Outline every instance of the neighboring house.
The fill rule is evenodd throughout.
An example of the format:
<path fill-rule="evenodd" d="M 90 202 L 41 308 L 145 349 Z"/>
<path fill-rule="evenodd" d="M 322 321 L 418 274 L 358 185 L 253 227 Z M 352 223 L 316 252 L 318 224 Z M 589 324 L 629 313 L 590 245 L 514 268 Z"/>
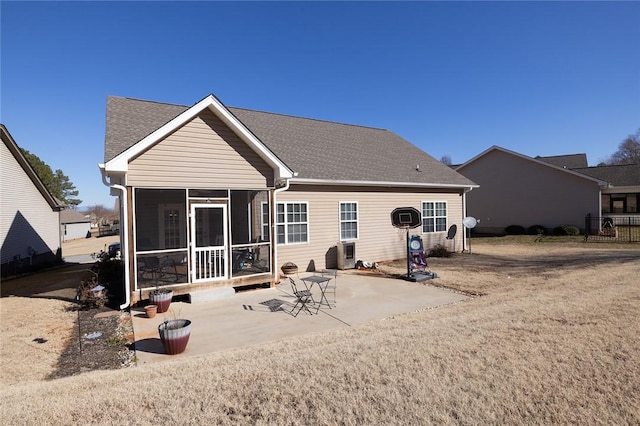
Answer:
<path fill-rule="evenodd" d="M 3 276 L 19 273 L 33 266 L 61 261 L 61 242 L 58 213 L 62 206 L 49 192 L 21 152 L 13 138 L 5 126 L 0 124 L 0 132 L 2 141 L 0 163 L 0 197 L 2 201 L 0 211 L 1 267 Z"/>
<path fill-rule="evenodd" d="M 596 217 L 600 214 L 601 191 L 608 185 L 605 181 L 571 169 L 572 166 L 586 166 L 586 155 L 582 154 L 564 156 L 532 158 L 497 146 L 493 146 L 455 169 L 459 172 L 481 186 L 467 195 L 467 213 L 480 221 L 475 232 L 497 234 L 503 233 L 506 226 L 519 225 L 527 228 L 534 225 L 540 225 L 550 229 L 560 225 L 573 225 L 581 229 L 585 228 L 585 217 L 589 214 Z"/>
<path fill-rule="evenodd" d="M 626 165 L 608 165 L 593 167 L 579 167 L 572 170 L 607 182 L 607 186 L 602 189 L 601 208 L 601 216 L 606 217 L 621 218 L 633 216 L 640 217 L 640 211 L 639 207 L 640 199 L 640 164 L 630 164 Z"/>
<path fill-rule="evenodd" d="M 154 285 L 171 285 L 177 295 L 211 287 L 235 287 L 276 282 L 280 266 L 293 261 L 302 271 L 337 267 L 339 254 L 369 261 L 396 259 L 406 257 L 406 232 L 391 225 L 391 212 L 398 207 L 413 207 L 422 212 L 422 225 L 409 233 L 421 235 L 427 248 L 440 243 L 460 251 L 464 246 L 463 233 L 459 231 L 453 240 L 447 240 L 447 231 L 453 226 L 461 230 L 466 193 L 477 185 L 388 130 L 226 107 L 212 94 L 191 107 L 115 97 L 108 97 L 104 164 L 100 165 L 104 182 L 111 187 L 111 194 L 120 196 L 123 257 L 128 260 L 125 283 L 133 301 L 145 298 Z"/>
<path fill-rule="evenodd" d="M 86 238 L 87 233 L 91 231 L 91 219 L 77 211 L 69 209 L 65 209 L 60 212 L 60 230 L 63 242 L 65 241 L 82 238 Z"/>

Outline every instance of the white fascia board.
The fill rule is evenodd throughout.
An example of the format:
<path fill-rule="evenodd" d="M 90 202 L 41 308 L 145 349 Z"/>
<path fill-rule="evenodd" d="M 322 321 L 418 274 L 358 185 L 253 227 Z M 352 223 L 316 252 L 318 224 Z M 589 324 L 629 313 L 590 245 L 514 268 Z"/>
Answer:
<path fill-rule="evenodd" d="M 153 145 L 190 121 L 207 108 L 209 109 L 228 126 L 264 160 L 276 170 L 278 177 L 288 178 L 293 176 L 293 172 L 264 146 L 236 117 L 231 114 L 223 104 L 211 94 L 205 98 L 144 138 L 106 163 L 104 168 L 108 172 L 127 172 L 129 161 L 144 152 Z"/>
<path fill-rule="evenodd" d="M 361 186 L 394 187 L 409 187 L 455 189 L 467 189 L 478 188 L 480 185 L 441 184 L 443 183 L 426 183 L 404 182 L 369 181 L 357 181 L 335 180 L 293 178 L 291 178 L 288 183 L 293 184 L 320 185 L 347 186 Z"/>
<path fill-rule="evenodd" d="M 623 193 L 627 193 L 640 192 L 640 186 L 638 185 L 626 186 L 614 186 L 612 185 L 602 189 L 603 194 Z"/>

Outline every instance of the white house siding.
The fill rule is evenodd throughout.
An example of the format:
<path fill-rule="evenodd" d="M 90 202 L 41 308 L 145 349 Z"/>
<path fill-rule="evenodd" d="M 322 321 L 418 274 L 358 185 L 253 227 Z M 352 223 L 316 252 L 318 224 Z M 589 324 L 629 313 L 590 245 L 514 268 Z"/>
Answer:
<path fill-rule="evenodd" d="M 86 238 L 87 233 L 91 228 L 91 222 L 83 222 L 81 223 L 73 223 L 61 224 L 61 233 L 63 241 L 66 241 L 75 239 Z"/>
<path fill-rule="evenodd" d="M 512 225 L 530 226 L 539 225 L 550 228 L 565 224 L 584 228 L 585 216 L 590 213 L 597 216 L 599 209 L 600 196 L 598 184 L 594 181 L 566 171 L 558 169 L 499 150 L 494 150 L 458 170 L 462 174 L 481 186 L 467 194 L 467 213 L 479 219 L 478 232 L 503 232 L 505 227 Z"/>
<path fill-rule="evenodd" d="M 15 256 L 19 256 L 23 259 L 28 259 L 34 252 L 28 249 L 35 250 L 35 257 L 44 260 L 50 260 L 57 254 L 60 247 L 60 240 L 58 212 L 55 212 L 35 186 L 33 182 L 4 143 L 1 145 L 0 177 L 1 199 L 0 218 L 1 260 L 2 264 L 13 261 Z"/>
<path fill-rule="evenodd" d="M 339 209 L 340 202 L 358 202 L 358 239 L 354 240 L 357 259 L 373 262 L 406 258 L 406 231 L 393 227 L 391 220 L 391 212 L 398 207 L 413 207 L 421 211 L 423 201 L 447 201 L 447 230 L 453 223 L 457 225 L 455 248 L 459 252 L 462 248 L 462 226 L 463 210 L 461 193 L 439 193 L 431 191 L 420 192 L 414 189 L 403 193 L 399 188 L 379 189 L 359 189 L 355 188 L 298 186 L 292 186 L 291 190 L 277 194 L 277 202 L 308 202 L 309 224 L 309 242 L 297 244 L 281 244 L 277 246 L 277 268 L 288 262 L 293 262 L 302 270 L 306 270 L 311 263 L 316 269 L 327 268 L 335 268 L 335 246 L 340 240 Z M 447 232 L 429 233 L 422 233 L 422 227 L 409 230 L 411 235 L 421 235 L 426 249 L 430 248 L 439 243 L 447 246 L 450 250 L 454 250 L 454 241 L 446 240 Z"/>
<path fill-rule="evenodd" d="M 211 112 L 207 110 L 130 162 L 126 185 L 138 187 L 159 188 L 216 188 L 220 189 L 263 188 L 273 186 L 273 169 L 263 160 L 244 142 Z"/>

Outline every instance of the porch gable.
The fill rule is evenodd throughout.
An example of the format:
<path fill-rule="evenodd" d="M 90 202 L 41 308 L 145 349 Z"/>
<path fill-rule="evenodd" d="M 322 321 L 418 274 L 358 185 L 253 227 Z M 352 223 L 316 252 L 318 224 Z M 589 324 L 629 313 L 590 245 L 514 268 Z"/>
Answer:
<path fill-rule="evenodd" d="M 206 108 L 191 120 L 129 161 L 127 177 L 127 185 L 137 187 L 192 188 L 265 188 L 274 186 L 274 169 L 264 160 L 218 117 Z"/>

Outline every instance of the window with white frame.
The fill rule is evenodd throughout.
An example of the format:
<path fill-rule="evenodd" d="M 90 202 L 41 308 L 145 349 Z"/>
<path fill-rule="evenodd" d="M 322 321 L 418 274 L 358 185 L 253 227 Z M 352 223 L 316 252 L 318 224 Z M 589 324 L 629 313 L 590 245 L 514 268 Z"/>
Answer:
<path fill-rule="evenodd" d="M 358 239 L 358 214 L 357 210 L 358 206 L 356 202 L 340 202 L 340 237 L 341 241 L 348 240 Z"/>
<path fill-rule="evenodd" d="M 304 202 L 289 202 L 287 203 L 278 203 L 276 207 L 276 232 L 277 230 L 276 240 L 278 244 L 304 243 L 308 242 L 308 203 Z"/>
<path fill-rule="evenodd" d="M 266 202 L 261 202 L 261 229 L 262 233 L 261 237 L 263 241 L 269 241 L 269 204 Z"/>
<path fill-rule="evenodd" d="M 422 202 L 422 233 L 445 232 L 447 228 L 447 204 L 443 201 L 438 201 L 434 202 Z"/>

